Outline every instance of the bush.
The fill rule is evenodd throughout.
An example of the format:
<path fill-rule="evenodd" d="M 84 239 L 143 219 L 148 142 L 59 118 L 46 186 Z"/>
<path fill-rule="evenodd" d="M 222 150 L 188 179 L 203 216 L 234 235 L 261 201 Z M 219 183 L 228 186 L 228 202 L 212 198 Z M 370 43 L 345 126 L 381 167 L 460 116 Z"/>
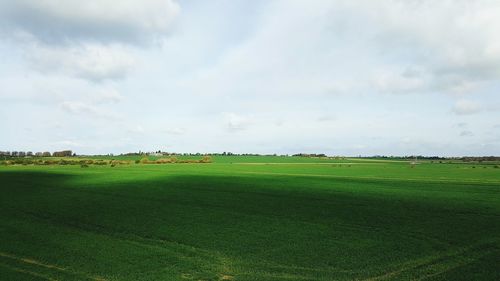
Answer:
<path fill-rule="evenodd" d="M 212 163 L 212 159 L 211 156 L 203 156 L 202 160 L 199 161 L 202 163 Z"/>
<path fill-rule="evenodd" d="M 154 163 L 159 164 L 164 164 L 171 163 L 173 162 L 171 158 L 163 158 L 159 159 L 158 158 L 155 162 L 154 160 Z"/>
<path fill-rule="evenodd" d="M 139 164 L 141 162 L 138 158 L 136 161 L 135 159 L 135 164 Z"/>
<path fill-rule="evenodd" d="M 81 168 L 87 168 L 90 167 L 86 164 L 83 164 L 82 163 Z"/>
<path fill-rule="evenodd" d="M 498 165 L 496 165 L 492 168 L 500 168 Z"/>

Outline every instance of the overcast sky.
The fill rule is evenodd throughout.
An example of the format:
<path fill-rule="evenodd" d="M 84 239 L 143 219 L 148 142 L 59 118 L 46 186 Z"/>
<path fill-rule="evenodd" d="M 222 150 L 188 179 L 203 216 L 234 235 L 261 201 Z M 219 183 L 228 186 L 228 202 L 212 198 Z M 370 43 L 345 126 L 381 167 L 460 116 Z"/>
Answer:
<path fill-rule="evenodd" d="M 286 153 L 313 152 L 334 155 L 500 155 L 500 1 L 449 0 L 437 1 L 415 0 L 242 1 L 108 0 L 0 0 L 0 150 L 26 150 L 35 151 L 71 149 L 78 153 L 115 153 L 141 151 Z"/>

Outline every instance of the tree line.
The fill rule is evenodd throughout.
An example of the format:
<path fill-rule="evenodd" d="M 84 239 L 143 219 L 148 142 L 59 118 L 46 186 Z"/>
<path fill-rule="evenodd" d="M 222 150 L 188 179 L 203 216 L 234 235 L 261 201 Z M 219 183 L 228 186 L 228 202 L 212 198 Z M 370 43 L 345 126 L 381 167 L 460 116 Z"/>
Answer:
<path fill-rule="evenodd" d="M 43 152 L 36 152 L 34 153 L 30 151 L 24 152 L 26 151 L 0 151 L 0 156 L 3 157 L 52 157 L 50 156 L 57 157 L 66 157 L 75 156 L 77 155 L 71 151 L 73 150 L 64 150 L 62 151 L 56 151 L 52 153 L 47 151 Z"/>

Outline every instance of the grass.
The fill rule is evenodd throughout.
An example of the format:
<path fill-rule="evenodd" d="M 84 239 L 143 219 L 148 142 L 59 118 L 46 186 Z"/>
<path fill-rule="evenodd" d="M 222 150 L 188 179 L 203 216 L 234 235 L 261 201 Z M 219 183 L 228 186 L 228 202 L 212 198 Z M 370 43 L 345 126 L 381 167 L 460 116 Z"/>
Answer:
<path fill-rule="evenodd" d="M 0 166 L 0 280 L 299 280 L 500 280 L 500 170 L 488 165 L 465 163 L 442 164 L 425 162 L 412 168 L 407 162 L 352 159 L 335 159 L 237 156 L 231 157 L 215 157 L 213 164 L 190 164 L 93 166 L 83 169 L 78 166 Z"/>

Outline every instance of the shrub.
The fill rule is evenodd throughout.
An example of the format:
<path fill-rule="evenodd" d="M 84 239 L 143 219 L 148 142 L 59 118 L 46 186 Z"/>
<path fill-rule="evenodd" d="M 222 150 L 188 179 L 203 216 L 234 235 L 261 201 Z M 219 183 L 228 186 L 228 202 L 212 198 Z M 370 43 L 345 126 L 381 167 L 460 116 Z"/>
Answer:
<path fill-rule="evenodd" d="M 90 167 L 86 164 L 83 164 L 82 163 L 81 168 L 87 168 Z"/>
<path fill-rule="evenodd" d="M 200 163 L 212 163 L 212 159 L 211 156 L 206 156 L 208 155 L 204 156 L 203 157 L 200 161 Z"/>
<path fill-rule="evenodd" d="M 500 168 L 498 165 L 496 165 L 492 168 Z"/>
<path fill-rule="evenodd" d="M 159 159 L 157 159 L 157 160 L 153 162 L 157 164 L 162 164 L 171 163 L 173 162 L 171 158 L 163 158 Z"/>
<path fill-rule="evenodd" d="M 135 164 L 139 164 L 140 162 L 140 160 L 138 158 L 136 161 L 135 159 Z"/>
<path fill-rule="evenodd" d="M 116 166 L 117 165 L 125 165 L 130 164 L 130 161 L 123 161 L 117 160 L 113 160 L 109 163 Z"/>

